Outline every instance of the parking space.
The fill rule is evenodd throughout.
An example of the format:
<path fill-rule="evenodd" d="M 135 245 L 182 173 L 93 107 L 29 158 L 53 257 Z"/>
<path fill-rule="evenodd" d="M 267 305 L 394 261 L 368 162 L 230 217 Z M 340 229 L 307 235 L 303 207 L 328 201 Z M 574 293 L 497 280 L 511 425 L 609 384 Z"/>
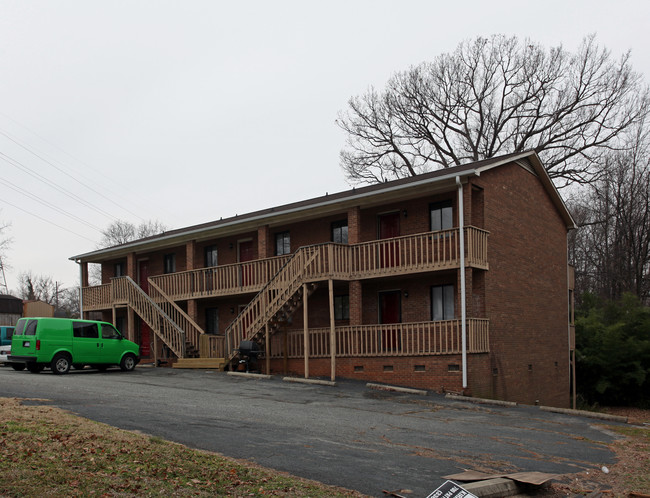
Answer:
<path fill-rule="evenodd" d="M 92 419 L 130 430 L 136 430 L 199 448 L 253 461 L 267 467 L 382 497 L 384 489 L 411 489 L 413 497 L 425 496 L 443 482 L 442 476 L 470 469 L 497 472 L 532 471 L 566 474 L 612 464 L 614 455 L 605 446 L 614 436 L 599 428 L 595 420 L 564 414 L 549 413 L 530 406 L 502 407 L 454 401 L 437 394 L 420 395 L 371 390 L 363 382 L 341 381 L 335 386 L 282 382 L 281 377 L 259 380 L 230 376 L 215 371 L 201 370 L 194 371 L 139 367 L 129 374 L 114 369 L 102 374 L 91 370 L 73 371 L 67 376 L 18 372 L 0 367 L 0 396 L 47 399 L 50 403 Z"/>

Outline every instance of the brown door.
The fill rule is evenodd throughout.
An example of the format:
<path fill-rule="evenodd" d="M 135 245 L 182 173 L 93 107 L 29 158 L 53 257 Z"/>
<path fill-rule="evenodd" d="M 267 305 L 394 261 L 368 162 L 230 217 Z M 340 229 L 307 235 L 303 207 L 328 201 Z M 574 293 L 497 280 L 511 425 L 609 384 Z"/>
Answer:
<path fill-rule="evenodd" d="M 380 292 L 378 297 L 379 301 L 379 318 L 380 324 L 396 324 L 401 323 L 401 291 L 388 291 L 386 292 Z M 382 350 L 399 350 L 401 345 L 400 331 L 400 327 L 382 327 Z"/>
<path fill-rule="evenodd" d="M 238 243 L 238 258 L 240 263 L 245 263 L 254 259 L 254 251 L 253 240 L 249 240 L 247 241 L 242 241 Z M 253 265 L 242 264 L 240 268 L 240 278 L 241 286 L 247 286 L 253 284 Z"/>
<path fill-rule="evenodd" d="M 400 212 L 379 215 L 378 225 L 378 235 L 380 240 L 396 238 L 400 236 Z M 383 268 L 399 266 L 399 241 L 386 240 L 380 244 L 379 251 L 379 267 Z"/>

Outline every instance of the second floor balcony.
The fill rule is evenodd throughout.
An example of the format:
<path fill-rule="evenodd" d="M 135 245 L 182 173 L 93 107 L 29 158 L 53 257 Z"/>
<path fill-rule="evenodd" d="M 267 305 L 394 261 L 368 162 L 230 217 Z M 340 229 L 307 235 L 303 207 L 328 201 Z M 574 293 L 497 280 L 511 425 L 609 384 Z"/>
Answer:
<path fill-rule="evenodd" d="M 320 281 L 331 278 L 339 280 L 360 280 L 459 268 L 461 263 L 461 241 L 458 228 L 347 245 L 328 242 L 307 247 L 313 256 L 304 268 L 302 277 L 305 282 Z M 293 256 L 286 255 L 215 267 L 196 269 L 148 277 L 150 281 L 160 288 L 169 299 L 176 301 L 255 293 L 260 291 Z M 487 231 L 473 227 L 464 227 L 465 266 L 488 270 L 487 251 Z M 83 288 L 83 305 L 85 311 L 106 309 L 122 304 L 119 294 L 112 283 Z"/>

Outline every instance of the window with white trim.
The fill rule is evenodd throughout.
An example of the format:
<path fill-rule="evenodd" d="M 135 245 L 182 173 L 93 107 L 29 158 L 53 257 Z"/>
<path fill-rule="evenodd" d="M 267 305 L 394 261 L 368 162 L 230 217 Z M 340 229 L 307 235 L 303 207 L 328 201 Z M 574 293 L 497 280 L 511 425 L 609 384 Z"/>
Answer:
<path fill-rule="evenodd" d="M 450 320 L 455 318 L 455 309 L 454 302 L 455 298 L 454 285 L 439 285 L 431 287 L 431 311 L 432 321 Z"/>

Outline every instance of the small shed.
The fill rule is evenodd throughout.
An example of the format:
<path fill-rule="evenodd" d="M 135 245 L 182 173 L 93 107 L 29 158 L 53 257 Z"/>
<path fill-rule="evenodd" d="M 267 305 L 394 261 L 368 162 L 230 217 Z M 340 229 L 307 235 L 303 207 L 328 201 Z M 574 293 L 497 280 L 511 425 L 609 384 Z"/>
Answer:
<path fill-rule="evenodd" d="M 18 320 L 22 317 L 23 309 L 23 303 L 22 299 L 9 295 L 0 295 L 0 326 L 14 326 Z"/>
<path fill-rule="evenodd" d="M 22 313 L 24 317 L 54 317 L 54 306 L 40 300 L 32 300 L 28 301 L 23 301 L 23 306 Z"/>

